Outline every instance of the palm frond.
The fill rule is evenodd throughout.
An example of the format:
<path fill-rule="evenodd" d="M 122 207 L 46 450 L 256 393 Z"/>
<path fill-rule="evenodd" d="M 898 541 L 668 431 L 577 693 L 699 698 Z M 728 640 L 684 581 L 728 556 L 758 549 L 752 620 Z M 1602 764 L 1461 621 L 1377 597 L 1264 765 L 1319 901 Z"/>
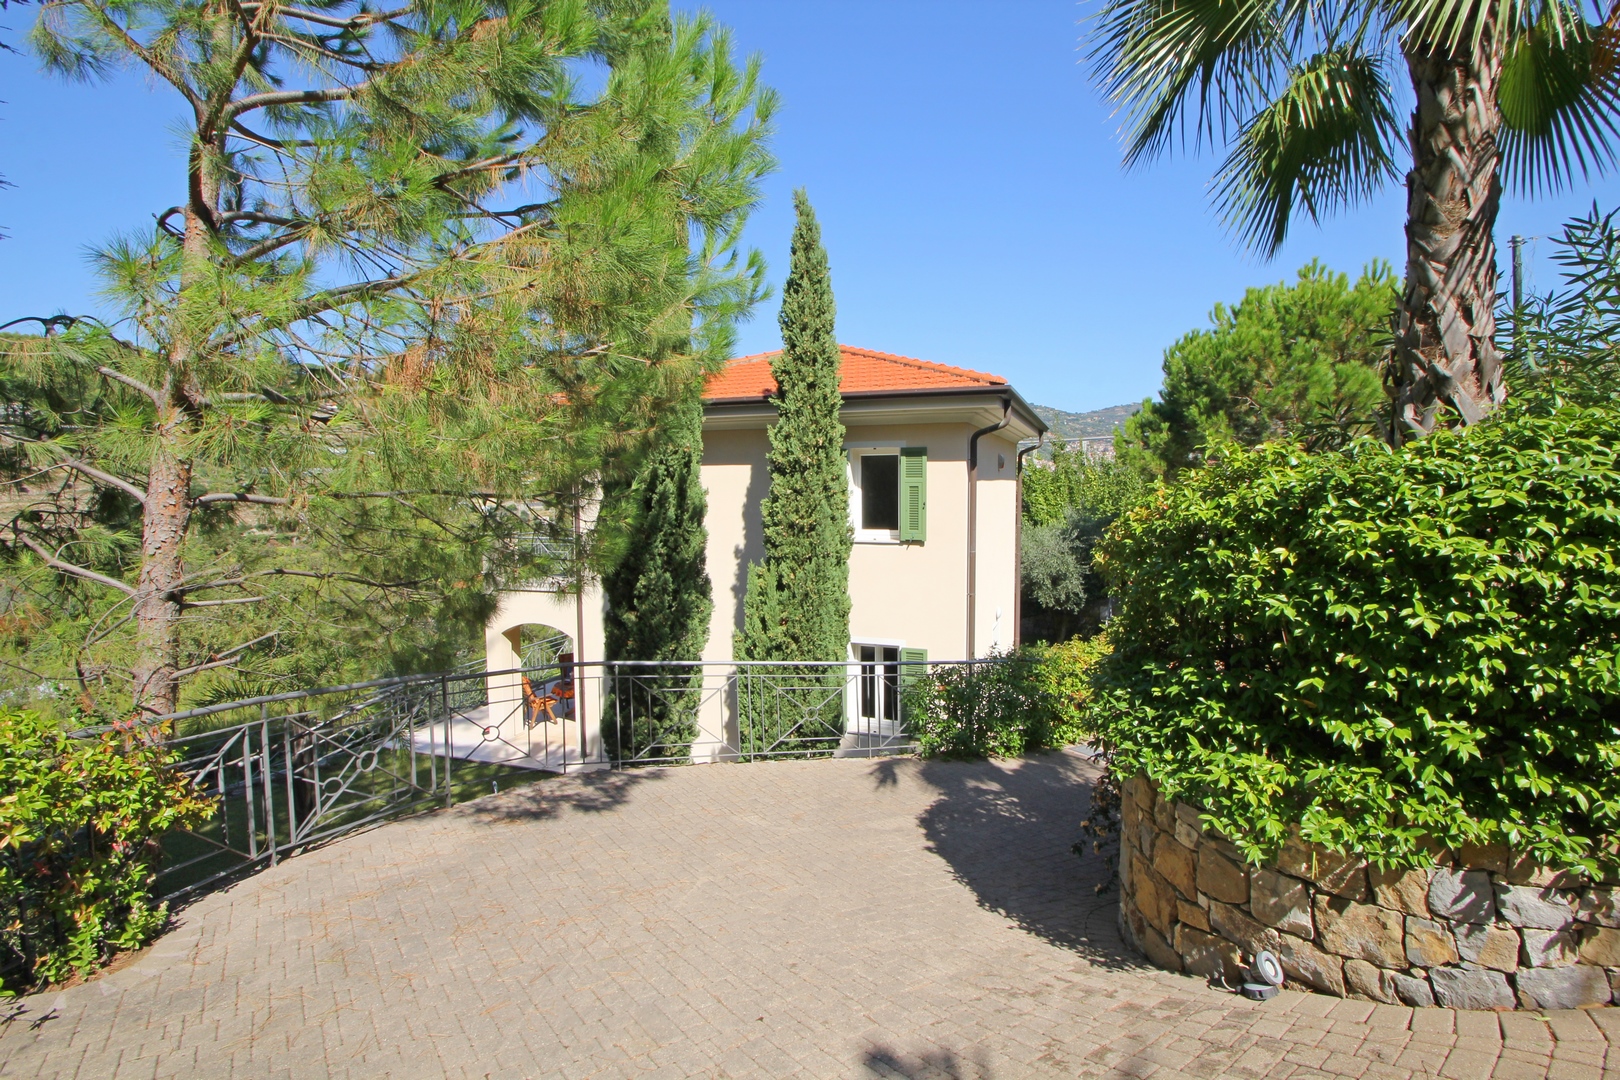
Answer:
<path fill-rule="evenodd" d="M 1088 57 L 1102 90 L 1126 116 L 1124 127 L 1127 165 L 1161 152 L 1178 133 L 1185 137 L 1190 122 L 1194 143 L 1221 138 L 1266 99 L 1276 73 L 1286 69 L 1285 35 L 1290 24 L 1298 22 L 1303 0 L 1108 0 L 1095 17 L 1094 45 Z"/>
<path fill-rule="evenodd" d="M 1568 37 L 1578 37 L 1584 21 L 1577 7 L 1568 0 L 1385 0 L 1394 20 L 1405 25 L 1405 43 L 1427 49 L 1435 48 L 1460 52 L 1505 51 L 1527 26 L 1543 25 L 1561 43 Z"/>
<path fill-rule="evenodd" d="M 1246 243 L 1272 256 L 1284 241 L 1296 206 L 1315 221 L 1335 209 L 1356 203 L 1397 175 L 1390 152 L 1402 139 L 1382 58 L 1348 49 L 1322 51 L 1291 71 L 1284 89 L 1244 126 L 1213 184 L 1221 215 Z"/>
<path fill-rule="evenodd" d="M 1594 26 L 1579 21 L 1578 28 L 1556 24 L 1548 13 L 1508 43 L 1497 91 L 1497 100 L 1502 122 L 1499 144 L 1506 177 L 1521 194 L 1533 194 L 1559 190 L 1579 173 L 1583 179 L 1603 172 L 1616 163 L 1617 114 L 1620 110 L 1620 67 L 1616 61 L 1620 45 L 1619 6 L 1606 23 Z"/>

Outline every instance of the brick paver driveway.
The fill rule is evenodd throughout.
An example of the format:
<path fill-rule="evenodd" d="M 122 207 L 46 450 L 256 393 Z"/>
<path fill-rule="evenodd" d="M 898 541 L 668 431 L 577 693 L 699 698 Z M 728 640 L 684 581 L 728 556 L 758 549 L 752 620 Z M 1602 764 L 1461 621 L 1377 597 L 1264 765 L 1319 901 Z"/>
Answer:
<path fill-rule="evenodd" d="M 1094 894 L 1097 867 L 1071 856 L 1092 766 L 1064 753 L 1004 765 L 845 760 L 699 767 L 566 778 L 374 830 L 288 862 L 182 911 L 177 928 L 134 964 L 93 983 L 1 1008 L 0 1075 L 107 1077 L 525 1077 L 666 1076 L 961 1077 L 1081 1076 L 1620 1077 L 1620 1053 L 1608 1051 L 1609 1012 L 1531 1017 L 1396 1008 L 1292 993 L 1255 1005 L 1190 979 L 1145 968 L 1121 950 L 1112 901 Z"/>

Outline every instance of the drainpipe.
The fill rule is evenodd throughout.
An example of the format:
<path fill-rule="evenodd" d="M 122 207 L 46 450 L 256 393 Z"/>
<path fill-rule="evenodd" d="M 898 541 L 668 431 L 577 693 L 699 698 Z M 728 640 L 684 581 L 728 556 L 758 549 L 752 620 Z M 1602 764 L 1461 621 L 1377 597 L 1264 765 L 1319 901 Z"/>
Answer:
<path fill-rule="evenodd" d="M 1021 605 L 1022 593 L 1021 570 L 1023 494 L 1022 477 L 1025 457 L 1030 453 L 1039 449 L 1044 443 L 1044 433 L 1042 433 L 1035 444 L 1019 450 L 1016 457 L 1016 491 L 1017 521 L 1015 529 L 1015 551 L 1014 626 L 1014 646 L 1015 650 L 1021 647 Z"/>
<path fill-rule="evenodd" d="M 1002 399 L 1003 415 L 999 422 L 974 431 L 969 442 L 968 487 L 967 560 L 967 601 L 966 660 L 976 660 L 975 649 L 977 534 L 977 506 L 976 491 L 978 476 L 978 444 L 981 437 L 1003 429 L 1010 424 L 1011 397 Z"/>

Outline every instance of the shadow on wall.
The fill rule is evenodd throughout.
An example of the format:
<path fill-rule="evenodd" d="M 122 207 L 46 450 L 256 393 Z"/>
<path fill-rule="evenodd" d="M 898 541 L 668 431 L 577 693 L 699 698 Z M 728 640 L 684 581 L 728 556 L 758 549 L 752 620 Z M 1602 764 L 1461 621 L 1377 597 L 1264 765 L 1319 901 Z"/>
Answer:
<path fill-rule="evenodd" d="M 739 632 L 743 625 L 749 566 L 764 557 L 763 524 L 759 508 L 769 489 L 769 471 L 763 463 L 752 468 L 744 502 L 744 542 L 735 548 L 736 576 L 731 585 L 733 604 L 732 629 Z"/>
<path fill-rule="evenodd" d="M 909 1055 L 881 1045 L 870 1047 L 862 1056 L 861 1063 L 867 1076 L 915 1080 L 992 1080 L 993 1072 L 981 1055 L 976 1055 L 978 1060 L 966 1060 L 950 1050 L 928 1050 L 916 1055 Z"/>
<path fill-rule="evenodd" d="M 1123 943 L 1117 928 L 1118 888 L 1096 891 L 1107 875 L 1099 855 L 1075 856 L 1071 847 L 1081 838 L 1080 823 L 1088 812 L 1091 787 L 1100 768 L 1075 754 L 1057 752 L 1002 762 L 923 761 L 920 777 L 940 792 L 939 797 L 918 819 L 932 850 L 948 863 L 955 878 L 972 891 L 981 907 L 1007 917 L 1024 930 L 1106 968 L 1140 968 L 1143 962 Z M 879 786 L 895 783 L 895 762 L 881 762 L 873 771 Z"/>
<path fill-rule="evenodd" d="M 584 813 L 600 813 L 614 810 L 628 802 L 631 795 L 641 785 L 662 780 L 667 773 L 662 768 L 594 771 L 544 779 L 501 794 L 486 796 L 457 806 L 455 811 L 471 814 L 484 823 L 494 824 L 536 821 L 555 818 L 565 811 Z"/>

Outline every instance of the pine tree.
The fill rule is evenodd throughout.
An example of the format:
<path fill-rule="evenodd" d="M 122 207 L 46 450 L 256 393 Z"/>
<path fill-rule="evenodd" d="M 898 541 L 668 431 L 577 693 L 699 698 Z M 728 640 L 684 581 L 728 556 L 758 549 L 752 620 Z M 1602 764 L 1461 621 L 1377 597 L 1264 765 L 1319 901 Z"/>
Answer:
<path fill-rule="evenodd" d="M 92 80 L 133 65 L 187 100 L 189 152 L 175 172 L 173 206 L 96 253 L 113 319 L 37 316 L 46 333 L 0 338 L 0 376 L 11 390 L 0 428 L 0 475 L 10 508 L 0 519 L 0 615 L 9 597 L 75 589 L 78 644 L 66 672 L 100 671 L 121 712 L 165 714 L 230 671 L 275 676 L 263 663 L 284 655 L 298 680 L 319 673 L 304 661 L 314 634 L 383 660 L 384 649 L 351 616 L 392 606 L 414 641 L 429 641 L 435 617 L 477 620 L 495 594 L 534 568 L 518 537 L 567 514 L 581 490 L 618 481 L 643 449 L 642 432 L 730 346 L 730 323 L 758 297 L 760 262 L 736 248 L 770 158 L 764 147 L 775 97 L 758 82 L 758 63 L 733 64 L 727 34 L 705 17 L 671 21 L 664 0 L 485 0 L 376 9 L 360 0 L 334 0 L 315 11 L 191 0 L 58 0 L 35 25 L 30 40 L 48 70 Z M 71 389 L 89 408 L 65 413 L 53 404 Z M 590 531 L 578 549 L 585 561 L 598 549 Z"/>
<path fill-rule="evenodd" d="M 834 330 L 835 307 L 827 258 L 808 196 L 802 189 L 795 192 L 797 219 L 780 315 L 783 349 L 772 362 L 778 419 L 769 432 L 769 491 L 761 506 L 765 558 L 749 568 L 742 625 L 734 652 L 739 660 L 845 661 L 849 638 L 848 562 L 852 545 L 839 384 L 840 357 Z M 827 694 L 808 691 L 830 726 L 842 716 Z"/>
<path fill-rule="evenodd" d="M 606 653 L 609 660 L 693 662 L 702 658 L 714 605 L 706 561 L 706 497 L 701 484 L 702 406 L 697 392 L 676 407 L 636 481 L 630 498 L 635 507 L 629 550 L 603 583 L 608 601 L 606 617 Z M 615 672 L 617 713 L 604 720 L 603 733 L 612 756 L 682 757 L 693 740 L 701 674 L 690 667 L 636 667 Z"/>

